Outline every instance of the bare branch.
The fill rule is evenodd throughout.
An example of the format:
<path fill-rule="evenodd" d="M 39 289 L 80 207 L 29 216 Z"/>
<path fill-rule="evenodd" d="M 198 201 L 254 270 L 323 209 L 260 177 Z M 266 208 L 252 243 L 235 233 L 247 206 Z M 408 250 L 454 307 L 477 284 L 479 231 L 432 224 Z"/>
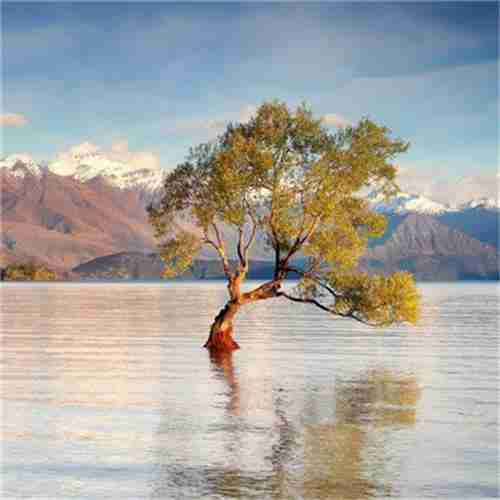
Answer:
<path fill-rule="evenodd" d="M 216 235 L 217 240 L 219 247 L 220 247 L 225 251 L 223 237 L 222 239 L 220 231 L 219 229 L 215 222 L 212 222 L 211 226 L 213 229 Z"/>
<path fill-rule="evenodd" d="M 312 273 L 304 271 L 298 268 L 292 267 L 287 267 L 282 270 L 287 273 L 289 272 L 293 272 L 313 281 L 319 285 L 322 288 L 327 291 L 337 299 L 343 296 L 329 286 L 320 279 L 313 275 Z"/>
<path fill-rule="evenodd" d="M 275 279 L 279 278 L 280 274 L 280 268 L 281 252 L 281 248 L 279 243 L 278 241 L 275 250 L 275 262 L 274 277 Z"/>
<path fill-rule="evenodd" d="M 341 313 L 334 313 L 344 318 L 350 318 L 355 320 L 365 325 L 372 327 L 379 327 L 384 325 L 384 322 L 371 322 L 367 321 L 356 315 L 355 315 L 353 311 L 349 311 L 351 312 L 343 314 Z"/>
<path fill-rule="evenodd" d="M 245 270 L 247 264 L 246 260 L 244 256 L 243 243 L 244 245 L 243 239 L 244 241 L 244 231 L 242 226 L 238 226 L 238 237 L 237 252 L 240 263 L 242 270 Z"/>
<path fill-rule="evenodd" d="M 281 291 L 276 294 L 277 297 L 284 297 L 289 300 L 294 302 L 314 305 L 320 309 L 333 315 L 338 316 L 344 318 L 350 318 L 355 320 L 365 325 L 373 327 L 379 327 L 385 324 L 382 322 L 369 322 L 354 314 L 352 310 L 347 313 L 340 313 L 333 310 L 322 304 L 315 299 L 306 299 L 298 297 L 292 296 L 286 293 Z"/>
<path fill-rule="evenodd" d="M 311 226 L 304 236 L 302 236 L 303 229 L 301 229 L 295 241 L 287 255 L 280 264 L 281 267 L 286 267 L 291 257 L 297 253 L 312 235 L 316 229 L 320 221 L 320 217 L 316 217 L 311 225 Z"/>
<path fill-rule="evenodd" d="M 242 298 L 244 302 L 252 302 L 265 299 L 279 296 L 279 290 L 282 284 L 282 280 L 273 280 L 263 284 L 251 291 L 243 294 Z"/>
<path fill-rule="evenodd" d="M 244 248 L 244 257 L 247 264 L 248 266 L 248 253 L 249 251 L 252 247 L 255 241 L 257 233 L 257 222 L 252 216 L 253 222 L 251 233 L 249 239 L 246 244 Z"/>
<path fill-rule="evenodd" d="M 214 241 L 207 237 L 205 232 L 204 238 L 202 241 L 202 242 L 211 246 L 219 253 L 220 253 L 220 248 Z"/>
<path fill-rule="evenodd" d="M 290 295 L 285 292 L 279 292 L 277 296 L 280 297 L 284 297 L 291 301 L 295 302 L 311 304 L 327 312 L 332 313 L 333 313 L 333 311 L 316 300 L 314 299 L 304 299 L 299 297 L 295 297 Z"/>
<path fill-rule="evenodd" d="M 225 250 L 225 246 L 220 234 L 219 230 L 214 222 L 211 225 L 216 235 L 217 239 L 217 243 L 216 243 L 208 237 L 207 231 L 204 231 L 204 238 L 203 242 L 210 245 L 216 250 L 220 257 L 223 267 L 224 272 L 227 277 L 231 279 L 233 277 L 233 273 L 231 272 L 228 259 Z"/>

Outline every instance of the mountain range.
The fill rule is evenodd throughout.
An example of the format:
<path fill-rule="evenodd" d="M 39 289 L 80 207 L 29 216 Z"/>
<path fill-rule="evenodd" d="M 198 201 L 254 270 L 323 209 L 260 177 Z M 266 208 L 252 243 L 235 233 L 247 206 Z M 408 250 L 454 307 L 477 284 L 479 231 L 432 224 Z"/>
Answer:
<path fill-rule="evenodd" d="M 49 163 L 41 164 L 25 154 L 9 156 L 0 160 L 1 214 L 0 267 L 15 262 L 30 260 L 48 265 L 65 278 L 94 277 L 108 277 L 114 274 L 130 277 L 156 277 L 161 269 L 161 262 L 154 255 L 155 243 L 144 208 L 147 203 L 159 196 L 166 172 L 161 168 L 132 165 L 113 156 L 83 145 Z M 384 237 L 373 240 L 360 266 L 368 270 L 386 273 L 399 269 L 410 270 L 420 279 L 498 279 L 498 228 L 499 206 L 497 199 L 474 199 L 460 206 L 443 205 L 418 194 L 402 193 L 388 201 L 376 191 L 368 196 L 373 208 L 387 216 L 388 227 Z M 219 272 L 217 265 L 209 262 L 215 257 L 209 251 L 200 256 L 193 275 L 199 277 L 215 277 Z M 268 272 L 270 255 L 261 237 L 254 253 L 257 277 L 262 277 Z"/>

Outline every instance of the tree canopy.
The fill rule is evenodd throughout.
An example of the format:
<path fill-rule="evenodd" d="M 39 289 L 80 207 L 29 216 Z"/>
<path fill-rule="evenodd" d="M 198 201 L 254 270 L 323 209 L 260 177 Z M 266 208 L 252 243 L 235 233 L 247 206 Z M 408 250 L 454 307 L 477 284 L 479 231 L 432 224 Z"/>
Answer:
<path fill-rule="evenodd" d="M 389 197 L 397 192 L 395 158 L 408 149 L 409 144 L 391 136 L 390 130 L 364 117 L 358 124 L 332 131 L 303 104 L 292 111 L 285 103 L 275 101 L 262 104 L 247 123 L 231 123 L 217 139 L 193 148 L 188 158 L 167 176 L 161 201 L 147 208 L 159 242 L 160 254 L 165 263 L 164 277 L 174 277 L 186 271 L 204 245 L 213 248 L 221 260 L 228 282 L 231 301 L 241 303 L 275 297 L 313 305 L 337 317 L 351 318 L 373 326 L 384 326 L 397 322 L 416 322 L 419 308 L 418 295 L 412 275 L 402 272 L 387 276 L 371 276 L 357 270 L 358 260 L 365 251 L 369 238 L 382 236 L 386 227 L 385 217 L 371 210 L 362 193 L 375 186 Z M 274 257 L 274 277 L 251 292 L 241 293 L 239 286 L 248 274 L 251 252 L 257 238 L 263 240 Z M 299 285 L 292 291 L 286 291 L 282 286 L 284 280 L 292 275 L 300 277 Z M 230 265 L 229 255 L 237 257 L 237 265 Z"/>

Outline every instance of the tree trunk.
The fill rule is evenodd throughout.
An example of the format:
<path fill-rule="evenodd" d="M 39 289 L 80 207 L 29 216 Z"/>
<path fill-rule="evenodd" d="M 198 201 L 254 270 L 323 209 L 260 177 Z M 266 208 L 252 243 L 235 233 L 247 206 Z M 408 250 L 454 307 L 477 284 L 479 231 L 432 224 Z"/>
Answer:
<path fill-rule="evenodd" d="M 229 301 L 226 305 L 217 315 L 211 327 L 209 338 L 205 344 L 204 347 L 212 351 L 227 352 L 239 349 L 239 345 L 232 339 L 233 325 L 233 319 L 241 306 L 240 304 L 235 301 Z"/>

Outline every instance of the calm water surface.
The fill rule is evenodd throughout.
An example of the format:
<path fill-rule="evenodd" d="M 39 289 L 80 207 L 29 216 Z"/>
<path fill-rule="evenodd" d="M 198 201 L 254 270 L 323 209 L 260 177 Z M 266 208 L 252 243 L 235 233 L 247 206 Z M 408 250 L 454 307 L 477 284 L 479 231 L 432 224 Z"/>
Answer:
<path fill-rule="evenodd" d="M 2 285 L 3 379 L 2 453 L 3 498 L 133 498 L 312 498 L 474 498 L 498 496 L 498 288 L 496 284 L 436 284 L 419 286 L 425 299 L 420 327 L 374 330 L 345 320 L 335 320 L 311 307 L 273 300 L 247 307 L 238 318 L 236 336 L 243 349 L 224 359 L 211 359 L 202 347 L 212 318 L 226 298 L 224 284 L 223 283 Z"/>

